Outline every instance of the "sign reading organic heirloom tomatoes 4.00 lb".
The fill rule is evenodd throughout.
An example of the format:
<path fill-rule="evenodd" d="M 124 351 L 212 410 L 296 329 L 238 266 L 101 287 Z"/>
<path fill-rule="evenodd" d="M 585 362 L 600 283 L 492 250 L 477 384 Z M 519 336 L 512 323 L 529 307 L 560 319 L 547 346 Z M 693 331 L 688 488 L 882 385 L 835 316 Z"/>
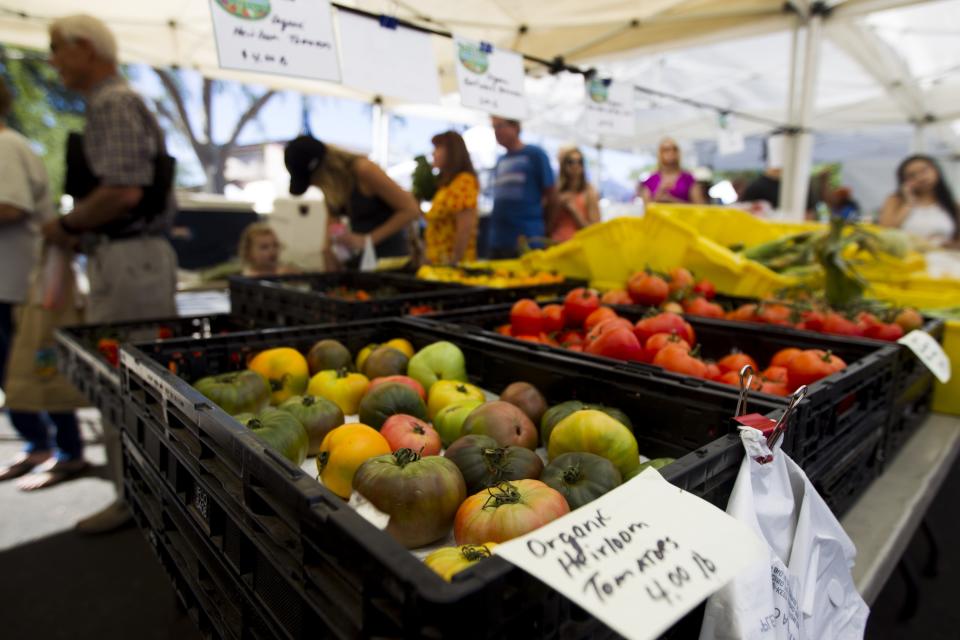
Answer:
<path fill-rule="evenodd" d="M 655 469 L 647 469 L 634 479 L 581 508 L 529 534 L 497 546 L 494 552 L 546 583 L 623 636 L 636 640 L 657 637 L 744 568 L 762 558 L 769 551 L 750 529 L 707 502 L 666 482 Z"/>
<path fill-rule="evenodd" d="M 325 0 L 210 0 L 213 23 L 221 68 L 244 70 L 322 80 L 339 81 L 340 77 L 329 3 Z"/>
<path fill-rule="evenodd" d="M 454 36 L 453 44 L 461 104 L 465 107 L 474 108 L 505 118 L 523 120 L 528 113 L 524 94 L 524 73 L 522 56 L 513 52 L 493 47 L 487 43 L 473 41 Z"/>
<path fill-rule="evenodd" d="M 591 132 L 619 136 L 633 136 L 635 129 L 635 117 L 634 90 L 632 85 L 592 77 L 585 82 L 585 128 Z"/>

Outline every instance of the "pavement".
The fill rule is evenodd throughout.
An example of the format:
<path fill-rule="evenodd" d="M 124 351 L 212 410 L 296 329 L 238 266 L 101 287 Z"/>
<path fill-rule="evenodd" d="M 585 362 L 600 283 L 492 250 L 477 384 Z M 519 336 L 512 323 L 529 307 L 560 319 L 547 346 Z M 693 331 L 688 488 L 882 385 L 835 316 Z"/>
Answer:
<path fill-rule="evenodd" d="M 137 638 L 143 640 L 193 640 L 201 638 L 189 619 L 179 610 L 174 591 L 140 531 L 134 526 L 103 536 L 81 536 L 72 530 L 76 521 L 111 503 L 114 494 L 112 484 L 105 479 L 105 453 L 99 442 L 99 414 L 88 409 L 80 414 L 86 448 L 84 453 L 93 466 L 84 476 L 48 489 L 30 493 L 20 492 L 13 481 L 0 483 L 0 618 L 3 628 L 0 637 L 11 640 L 22 639 L 43 640 Z M 0 460 L 9 460 L 22 447 L 5 413 L 0 413 Z"/>

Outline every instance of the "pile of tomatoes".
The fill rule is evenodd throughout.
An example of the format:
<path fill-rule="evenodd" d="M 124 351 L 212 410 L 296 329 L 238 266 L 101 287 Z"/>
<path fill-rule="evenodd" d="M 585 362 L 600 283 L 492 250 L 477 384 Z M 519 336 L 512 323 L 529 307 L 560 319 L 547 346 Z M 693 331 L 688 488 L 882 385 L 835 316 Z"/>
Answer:
<path fill-rule="evenodd" d="M 705 360 L 700 356 L 694 329 L 680 314 L 667 311 L 632 322 L 601 303 L 603 299 L 593 290 L 580 288 L 570 292 L 562 304 L 550 304 L 542 307 L 530 299 L 519 300 L 511 309 L 510 322 L 497 328 L 498 333 L 518 339 L 621 360 L 649 363 L 677 373 L 739 386 L 739 371 L 748 363 L 756 373 L 753 384 L 755 390 L 782 396 L 788 395 L 801 385 L 809 384 L 844 368 L 846 364 L 835 355 L 819 350 L 784 349 L 776 354 L 765 369 L 761 369 L 756 359 L 745 353 L 735 351 L 716 361 Z"/>
<path fill-rule="evenodd" d="M 714 301 L 716 289 L 708 279 L 696 280 L 689 270 L 679 267 L 663 275 L 645 271 L 634 274 L 628 281 L 625 290 L 614 290 L 603 294 L 602 301 L 608 304 L 634 304 L 659 308 L 663 310 L 703 317 L 786 326 L 827 334 L 895 341 L 911 330 L 920 329 L 923 324 L 923 317 L 913 308 L 895 309 L 884 312 L 882 318 L 871 312 L 841 313 L 813 300 L 800 300 L 793 302 L 774 300 L 743 304 L 729 311 Z"/>

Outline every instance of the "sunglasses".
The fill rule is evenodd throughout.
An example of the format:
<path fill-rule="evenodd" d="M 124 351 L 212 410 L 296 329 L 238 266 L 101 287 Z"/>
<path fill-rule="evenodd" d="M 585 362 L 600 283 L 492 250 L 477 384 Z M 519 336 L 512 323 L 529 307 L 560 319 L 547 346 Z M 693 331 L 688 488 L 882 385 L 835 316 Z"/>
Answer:
<path fill-rule="evenodd" d="M 578 165 L 582 166 L 583 164 L 583 160 L 579 158 L 567 158 L 563 161 L 565 165 Z"/>

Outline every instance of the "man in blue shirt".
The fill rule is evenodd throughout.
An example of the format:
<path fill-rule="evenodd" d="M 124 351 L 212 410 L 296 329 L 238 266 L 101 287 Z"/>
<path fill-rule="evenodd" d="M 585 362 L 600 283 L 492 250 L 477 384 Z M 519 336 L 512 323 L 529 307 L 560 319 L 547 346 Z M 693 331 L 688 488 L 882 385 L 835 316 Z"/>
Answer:
<path fill-rule="evenodd" d="M 544 238 L 556 203 L 556 191 L 553 171 L 545 152 L 537 146 L 524 144 L 520 139 L 520 125 L 519 121 L 493 117 L 492 122 L 497 142 L 508 152 L 498 160 L 494 173 L 494 204 L 490 222 L 491 226 L 490 245 L 491 257 L 498 259 L 516 257 L 518 253 L 518 241 L 521 235 L 527 238 Z"/>

